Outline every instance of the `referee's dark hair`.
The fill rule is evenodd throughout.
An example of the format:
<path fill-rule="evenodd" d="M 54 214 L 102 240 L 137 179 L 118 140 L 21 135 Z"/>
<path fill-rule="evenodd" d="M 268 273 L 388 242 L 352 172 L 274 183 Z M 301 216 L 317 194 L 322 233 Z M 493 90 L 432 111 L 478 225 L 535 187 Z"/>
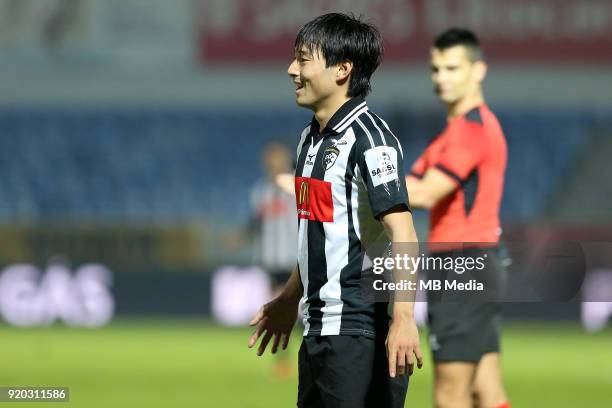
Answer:
<path fill-rule="evenodd" d="M 365 97 L 371 90 L 370 80 L 373 73 L 381 63 L 384 51 L 382 40 L 377 28 L 355 16 L 339 13 L 329 13 L 320 16 L 304 25 L 299 31 L 295 41 L 294 51 L 299 52 L 304 46 L 310 54 L 320 52 L 325 59 L 327 67 L 346 61 L 351 61 L 353 64 L 348 91 L 348 97 Z"/>
<path fill-rule="evenodd" d="M 443 32 L 436 37 L 433 44 L 434 48 L 442 51 L 455 46 L 462 46 L 466 48 L 468 57 L 471 62 L 482 61 L 484 60 L 484 55 L 477 36 L 471 30 L 460 28 L 452 28 Z"/>

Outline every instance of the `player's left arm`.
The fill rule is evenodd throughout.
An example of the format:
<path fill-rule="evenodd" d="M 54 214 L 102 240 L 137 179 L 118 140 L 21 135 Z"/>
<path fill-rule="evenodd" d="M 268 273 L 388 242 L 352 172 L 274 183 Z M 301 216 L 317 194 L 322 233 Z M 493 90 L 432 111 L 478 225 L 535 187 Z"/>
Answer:
<path fill-rule="evenodd" d="M 418 369 L 423 366 L 423 356 L 421 351 L 419 334 L 414 314 L 414 298 L 417 291 L 413 290 L 395 294 L 393 306 L 392 322 L 388 332 L 386 344 L 389 368 L 389 375 L 393 377 L 406 374 L 411 375 L 414 370 L 414 360 L 416 356 Z M 383 213 L 380 218 L 392 243 L 392 250 L 393 256 L 398 255 L 403 256 L 405 254 L 411 257 L 418 256 L 418 241 L 414 227 L 411 213 L 405 206 L 399 205 Z M 404 280 L 416 282 L 417 278 L 416 271 L 402 270 L 394 270 L 394 280 L 398 282 Z"/>

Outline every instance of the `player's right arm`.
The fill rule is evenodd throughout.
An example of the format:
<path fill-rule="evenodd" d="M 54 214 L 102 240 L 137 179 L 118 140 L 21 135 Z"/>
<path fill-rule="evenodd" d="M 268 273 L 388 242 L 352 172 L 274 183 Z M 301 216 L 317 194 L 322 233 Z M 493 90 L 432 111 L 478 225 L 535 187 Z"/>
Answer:
<path fill-rule="evenodd" d="M 257 353 L 260 357 L 264 352 L 271 339 L 274 339 L 271 351 L 274 355 L 278 349 L 280 343 L 285 350 L 290 338 L 291 332 L 296 320 L 298 304 L 303 292 L 300 279 L 298 266 L 296 265 L 288 281 L 280 294 L 273 300 L 263 305 L 250 323 L 251 326 L 256 326 L 256 330 L 249 339 L 248 347 L 253 348 L 263 333 L 263 338 L 260 343 Z"/>

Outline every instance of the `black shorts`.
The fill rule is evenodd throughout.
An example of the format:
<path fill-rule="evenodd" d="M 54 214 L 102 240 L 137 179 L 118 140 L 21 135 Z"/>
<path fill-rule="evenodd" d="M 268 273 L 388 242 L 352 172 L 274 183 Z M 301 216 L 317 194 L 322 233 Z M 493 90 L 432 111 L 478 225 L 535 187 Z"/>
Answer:
<path fill-rule="evenodd" d="M 371 407 L 390 408 L 403 408 L 408 386 L 408 376 L 404 375 L 393 378 L 389 377 L 388 365 L 384 338 L 376 339 L 364 336 L 310 336 L 304 337 L 299 353 L 299 381 L 297 406 L 301 408 L 316 408 L 320 407 L 339 408 L 367 408 Z"/>
<path fill-rule="evenodd" d="M 472 292 L 428 291 L 428 313 L 429 341 L 433 356 L 434 362 L 470 362 L 477 363 L 485 353 L 500 352 L 501 304 L 495 299 L 505 292 L 506 280 L 506 272 L 500 261 L 496 247 L 486 249 L 472 249 L 455 252 L 437 253 L 433 256 L 446 258 L 450 257 L 467 256 L 477 257 L 486 254 L 486 267 L 482 272 L 474 273 L 465 273 L 459 277 L 459 281 L 466 282 L 474 278 L 479 282 L 483 282 L 486 288 L 485 292 Z M 428 272 L 429 279 L 456 279 L 456 275 L 447 271 L 434 270 Z"/>

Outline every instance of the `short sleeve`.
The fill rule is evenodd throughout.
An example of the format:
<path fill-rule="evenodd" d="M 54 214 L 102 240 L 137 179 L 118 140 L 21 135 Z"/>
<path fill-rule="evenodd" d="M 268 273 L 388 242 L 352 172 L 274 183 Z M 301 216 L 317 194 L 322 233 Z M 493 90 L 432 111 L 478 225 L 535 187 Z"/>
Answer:
<path fill-rule="evenodd" d="M 478 166 L 482 159 L 486 146 L 486 139 L 484 135 L 483 127 L 478 123 L 467 122 L 452 130 L 447 142 L 433 166 L 442 171 L 459 183 L 465 181 L 473 170 Z"/>
<path fill-rule="evenodd" d="M 387 145 L 374 146 L 367 143 L 359 143 L 356 150 L 358 164 L 363 176 L 363 180 L 366 186 L 369 200 L 372 211 L 374 217 L 378 219 L 381 214 L 399 205 L 405 206 L 406 210 L 410 210 L 405 181 L 405 174 L 403 168 L 403 159 L 400 148 L 396 139 L 388 138 L 389 142 Z"/>

